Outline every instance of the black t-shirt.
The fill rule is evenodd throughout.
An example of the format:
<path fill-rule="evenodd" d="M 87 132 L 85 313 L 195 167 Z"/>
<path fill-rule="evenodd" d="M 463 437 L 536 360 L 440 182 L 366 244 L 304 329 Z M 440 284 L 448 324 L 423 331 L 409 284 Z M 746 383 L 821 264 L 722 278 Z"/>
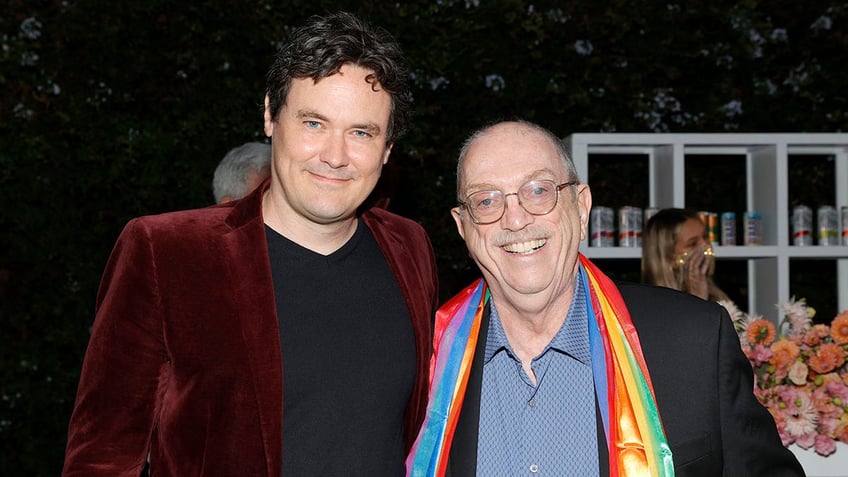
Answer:
<path fill-rule="evenodd" d="M 397 282 L 369 229 L 360 221 L 353 237 L 337 251 L 325 256 L 301 247 L 266 226 L 281 338 L 283 366 L 283 445 L 282 464 L 284 476 L 317 475 L 348 476 L 398 476 L 404 474 L 403 430 L 406 407 L 415 381 L 416 363 L 414 336 L 408 310 Z"/>

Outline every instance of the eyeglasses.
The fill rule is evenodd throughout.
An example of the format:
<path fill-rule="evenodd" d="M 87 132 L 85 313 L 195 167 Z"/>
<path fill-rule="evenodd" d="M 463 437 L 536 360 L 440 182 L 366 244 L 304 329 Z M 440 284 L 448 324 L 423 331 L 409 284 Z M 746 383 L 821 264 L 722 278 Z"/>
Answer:
<path fill-rule="evenodd" d="M 475 224 L 484 225 L 493 223 L 499 220 L 505 212 L 507 197 L 511 195 L 516 195 L 519 203 L 525 211 L 533 215 L 544 215 L 550 213 L 557 204 L 559 191 L 567 187 L 579 184 L 575 181 L 558 184 L 551 180 L 534 180 L 526 183 L 519 188 L 517 192 L 505 194 L 499 190 L 486 190 L 474 192 L 468 195 L 464 201 L 459 202 L 459 206 L 467 210 Z"/>

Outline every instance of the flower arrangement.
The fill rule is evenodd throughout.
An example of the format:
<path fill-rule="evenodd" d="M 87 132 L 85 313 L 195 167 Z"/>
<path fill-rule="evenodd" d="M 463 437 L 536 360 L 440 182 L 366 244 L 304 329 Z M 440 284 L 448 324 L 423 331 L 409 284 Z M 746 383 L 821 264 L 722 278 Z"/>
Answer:
<path fill-rule="evenodd" d="M 731 315 L 744 352 L 753 367 L 755 378 L 754 393 L 774 417 L 782 442 L 786 446 L 794 443 L 803 449 L 813 448 L 820 455 L 827 456 L 835 452 L 837 440 L 848 444 L 848 352 L 848 310 L 839 313 L 829 325 L 811 323 L 816 310 L 806 304 L 804 299 L 792 299 L 778 306 L 783 316 L 778 326 L 760 316 L 751 316 L 740 311 L 733 303 L 721 302 Z"/>

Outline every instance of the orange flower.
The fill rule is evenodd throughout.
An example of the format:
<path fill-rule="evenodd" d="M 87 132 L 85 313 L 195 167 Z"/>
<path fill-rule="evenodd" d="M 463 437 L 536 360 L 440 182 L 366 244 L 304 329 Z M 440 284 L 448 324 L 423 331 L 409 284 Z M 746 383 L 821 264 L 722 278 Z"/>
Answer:
<path fill-rule="evenodd" d="M 771 349 L 773 354 L 769 361 L 772 364 L 779 370 L 787 369 L 797 359 L 800 354 L 800 350 L 796 344 L 787 340 L 778 340 L 771 345 Z"/>
<path fill-rule="evenodd" d="M 827 373 L 842 365 L 845 361 L 845 351 L 838 344 L 832 343 L 825 343 L 820 345 L 815 354 L 810 356 L 809 361 L 809 366 L 816 372 L 820 374 Z"/>
<path fill-rule="evenodd" d="M 760 344 L 768 347 L 774 340 L 776 332 L 774 326 L 770 321 L 760 318 L 750 322 L 746 331 L 747 341 L 752 344 Z"/>
<path fill-rule="evenodd" d="M 829 373 L 821 375 L 822 380 L 822 384 L 817 387 L 822 388 L 826 388 L 828 383 L 834 382 L 838 384 L 842 384 L 842 380 L 838 373 L 832 372 L 834 373 Z"/>
<path fill-rule="evenodd" d="M 848 310 L 845 310 L 836 316 L 832 322 L 830 328 L 830 333 L 834 342 L 840 344 L 844 344 L 848 343 Z"/>
<path fill-rule="evenodd" d="M 816 346 L 820 343 L 821 339 L 818 335 L 814 330 L 808 330 L 805 334 L 803 340 L 803 345 L 810 347 Z"/>
<path fill-rule="evenodd" d="M 821 339 L 827 338 L 830 334 L 830 329 L 827 325 L 821 324 L 816 324 L 810 329 Z"/>
<path fill-rule="evenodd" d="M 822 324 L 817 324 L 812 326 L 810 330 L 806 334 L 803 341 L 806 346 L 814 347 L 820 344 L 822 340 L 830 335 L 830 327 L 826 325 Z"/>

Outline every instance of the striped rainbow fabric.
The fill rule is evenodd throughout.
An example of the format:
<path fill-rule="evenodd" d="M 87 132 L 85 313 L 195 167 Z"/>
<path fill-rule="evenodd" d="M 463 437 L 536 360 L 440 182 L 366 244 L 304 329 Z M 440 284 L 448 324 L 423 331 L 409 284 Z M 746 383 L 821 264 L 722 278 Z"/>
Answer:
<path fill-rule="evenodd" d="M 580 258 L 582 273 L 586 280 L 592 305 L 589 309 L 590 337 L 590 347 L 598 348 L 591 336 L 599 334 L 603 345 L 604 360 L 593 360 L 593 368 L 599 405 L 605 418 L 604 427 L 606 431 L 610 460 L 610 475 L 673 477 L 674 473 L 672 454 L 665 437 L 660 416 L 656 405 L 654 392 L 637 333 L 625 304 L 615 284 L 581 253 Z M 597 384 L 606 380 L 606 392 Z M 609 415 L 614 417 L 611 421 L 614 425 L 610 425 Z M 593 357 L 597 354 L 593 348 Z"/>
<path fill-rule="evenodd" d="M 636 476 L 673 477 L 674 471 L 671 452 L 665 438 L 650 379 L 635 329 L 623 300 L 615 284 L 581 254 L 579 276 L 588 291 L 592 305 L 589 309 L 590 339 L 595 385 L 609 448 L 610 475 L 631 477 Z M 451 444 L 464 397 L 484 308 L 489 299 L 489 291 L 482 278 L 466 288 L 439 309 L 436 318 L 428 410 L 424 422 L 406 462 L 408 476 L 419 477 L 444 476 Z"/>
<path fill-rule="evenodd" d="M 424 423 L 407 459 L 407 476 L 444 476 L 450 447 L 462 405 L 484 308 L 489 298 L 488 288 L 481 278 L 474 283 L 460 292 L 437 311 L 434 336 L 434 353 L 430 365 L 430 386 L 428 407 Z"/>

